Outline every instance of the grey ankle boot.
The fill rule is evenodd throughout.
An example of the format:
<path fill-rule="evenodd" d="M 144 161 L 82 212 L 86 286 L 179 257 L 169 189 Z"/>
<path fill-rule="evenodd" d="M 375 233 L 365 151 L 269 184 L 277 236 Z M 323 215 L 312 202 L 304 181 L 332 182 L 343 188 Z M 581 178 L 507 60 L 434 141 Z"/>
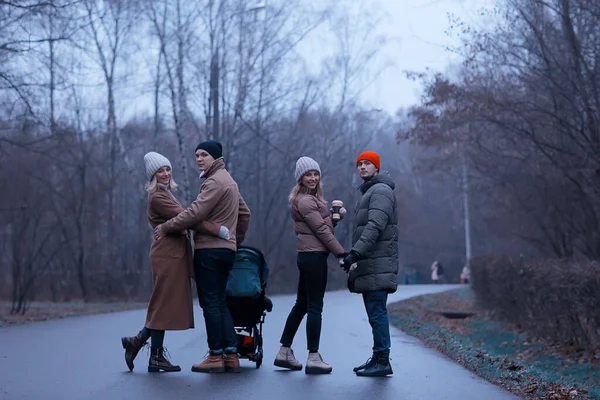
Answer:
<path fill-rule="evenodd" d="M 332 372 L 332 366 L 324 362 L 319 352 L 309 352 L 309 353 L 305 370 L 305 374 L 328 374 Z"/>
<path fill-rule="evenodd" d="M 301 370 L 303 366 L 295 357 L 293 351 L 290 347 L 281 346 L 281 347 L 274 361 L 274 365 L 282 368 L 286 368 L 292 370 Z"/>

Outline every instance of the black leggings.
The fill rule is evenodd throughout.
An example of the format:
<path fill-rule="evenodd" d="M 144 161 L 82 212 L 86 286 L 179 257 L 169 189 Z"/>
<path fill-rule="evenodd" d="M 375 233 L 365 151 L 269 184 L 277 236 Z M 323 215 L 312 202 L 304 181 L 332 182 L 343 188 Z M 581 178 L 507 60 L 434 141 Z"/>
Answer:
<path fill-rule="evenodd" d="M 159 330 L 151 329 L 144 327 L 141 332 L 142 333 L 142 337 L 146 342 L 150 337 L 151 341 L 151 349 L 162 349 L 163 347 L 165 332 L 164 330 Z"/>
<path fill-rule="evenodd" d="M 317 352 L 319 348 L 322 320 L 323 301 L 327 283 L 327 261 L 328 253 L 316 252 L 299 252 L 297 259 L 297 263 L 299 270 L 299 278 L 296 302 L 291 311 L 287 319 L 280 342 L 283 346 L 291 347 L 295 335 L 305 315 L 308 314 L 306 328 L 308 352 Z"/>

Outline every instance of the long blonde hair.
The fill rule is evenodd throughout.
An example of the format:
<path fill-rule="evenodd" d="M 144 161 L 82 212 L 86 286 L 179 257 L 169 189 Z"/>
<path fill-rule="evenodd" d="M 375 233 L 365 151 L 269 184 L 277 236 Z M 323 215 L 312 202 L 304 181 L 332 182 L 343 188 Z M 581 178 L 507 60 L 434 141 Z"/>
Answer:
<path fill-rule="evenodd" d="M 148 193 L 152 193 L 156 191 L 158 187 L 158 182 L 155 174 L 150 181 L 150 182 L 146 183 L 145 187 L 144 188 Z M 178 186 L 175 182 L 171 176 L 171 178 L 169 184 L 168 189 L 172 191 L 175 191 Z"/>
<path fill-rule="evenodd" d="M 315 196 L 319 201 L 325 202 L 321 181 L 320 181 L 314 193 L 311 193 L 311 190 L 305 186 L 299 181 L 292 189 L 289 195 L 289 200 L 292 204 L 296 198 L 300 194 L 311 194 Z"/>

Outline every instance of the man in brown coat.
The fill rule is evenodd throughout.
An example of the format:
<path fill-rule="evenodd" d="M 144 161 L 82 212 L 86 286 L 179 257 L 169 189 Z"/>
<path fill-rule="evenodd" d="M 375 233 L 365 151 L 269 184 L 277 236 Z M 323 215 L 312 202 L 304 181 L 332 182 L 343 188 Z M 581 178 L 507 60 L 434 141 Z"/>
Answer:
<path fill-rule="evenodd" d="M 190 207 L 155 229 L 155 236 L 159 237 L 196 226 L 200 221 L 209 220 L 230 230 L 230 240 L 224 239 L 196 231 L 194 235 L 195 248 L 194 259 L 194 270 L 199 301 L 205 320 L 209 353 L 203 362 L 192 366 L 193 372 L 240 372 L 240 366 L 237 351 L 237 342 L 232 318 L 226 304 L 226 287 L 229 274 L 235 260 L 235 252 L 244 239 L 250 220 L 250 212 L 239 191 L 237 184 L 225 168 L 221 143 L 210 140 L 199 143 L 196 149 L 196 161 L 201 172 L 201 177 L 206 178 L 200 189 L 199 195 Z"/>

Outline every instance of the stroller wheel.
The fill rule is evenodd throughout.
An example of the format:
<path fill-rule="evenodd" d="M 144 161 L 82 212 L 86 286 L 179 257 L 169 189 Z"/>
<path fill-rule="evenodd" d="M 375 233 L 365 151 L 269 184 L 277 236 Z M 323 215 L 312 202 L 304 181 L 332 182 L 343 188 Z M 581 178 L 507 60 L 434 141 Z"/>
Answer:
<path fill-rule="evenodd" d="M 261 366 L 263 358 L 263 353 L 262 349 L 258 349 L 255 355 L 256 368 L 258 369 Z"/>

